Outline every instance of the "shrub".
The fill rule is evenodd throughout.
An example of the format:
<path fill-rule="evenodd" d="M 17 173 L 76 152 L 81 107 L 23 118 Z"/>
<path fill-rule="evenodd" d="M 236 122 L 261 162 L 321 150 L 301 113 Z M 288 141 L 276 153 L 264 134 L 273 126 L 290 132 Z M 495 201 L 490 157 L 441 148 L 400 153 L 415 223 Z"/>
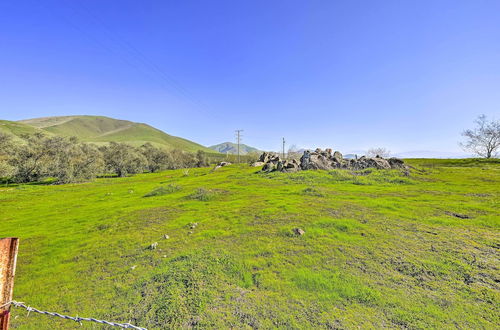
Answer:
<path fill-rule="evenodd" d="M 202 188 L 198 188 L 195 192 L 188 196 L 189 199 L 192 199 L 202 201 L 207 201 L 211 200 L 216 197 L 219 193 L 219 192 L 212 190 Z"/>
<path fill-rule="evenodd" d="M 172 184 L 167 185 L 169 186 L 163 186 L 156 188 L 150 192 L 143 196 L 146 197 L 160 196 L 173 193 L 181 190 L 182 189 L 180 186 Z"/>
<path fill-rule="evenodd" d="M 312 187 L 307 187 L 309 188 L 305 188 L 302 192 L 303 195 L 306 195 L 319 197 L 323 197 L 324 195 L 316 189 Z"/>

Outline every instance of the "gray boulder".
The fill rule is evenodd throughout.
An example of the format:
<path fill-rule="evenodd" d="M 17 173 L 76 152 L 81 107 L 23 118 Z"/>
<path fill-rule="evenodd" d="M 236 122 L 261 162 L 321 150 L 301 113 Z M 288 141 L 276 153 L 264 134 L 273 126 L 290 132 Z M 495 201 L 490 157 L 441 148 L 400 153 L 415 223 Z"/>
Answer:
<path fill-rule="evenodd" d="M 252 162 L 251 166 L 256 167 L 260 167 L 266 164 L 264 163 L 266 162 L 258 161 L 253 163 Z"/>

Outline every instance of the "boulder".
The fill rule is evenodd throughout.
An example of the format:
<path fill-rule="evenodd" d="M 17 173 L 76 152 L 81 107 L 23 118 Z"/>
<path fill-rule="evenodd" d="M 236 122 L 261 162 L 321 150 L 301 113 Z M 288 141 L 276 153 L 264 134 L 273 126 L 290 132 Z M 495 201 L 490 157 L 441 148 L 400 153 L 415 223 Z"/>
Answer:
<path fill-rule="evenodd" d="M 294 158 L 292 161 L 285 161 L 284 165 L 283 163 L 283 167 L 282 171 L 285 172 L 296 172 L 300 170 L 300 167 L 298 163 Z"/>
<path fill-rule="evenodd" d="M 266 164 L 264 163 L 266 162 L 258 161 L 256 163 L 255 161 L 252 165 L 251 163 L 251 166 L 256 167 L 261 167 Z"/>
<path fill-rule="evenodd" d="M 232 163 L 223 161 L 221 162 L 215 166 L 212 170 L 212 172 L 218 169 L 218 168 L 231 165 L 231 164 Z"/>
<path fill-rule="evenodd" d="M 259 158 L 259 162 L 261 162 L 266 163 L 275 158 L 279 156 L 276 155 L 268 152 L 263 152 Z"/>
<path fill-rule="evenodd" d="M 338 163 L 342 163 L 343 159 L 343 158 L 342 154 L 338 151 L 335 151 L 333 155 L 333 157 Z"/>
<path fill-rule="evenodd" d="M 391 168 L 396 169 L 407 169 L 407 167 L 402 159 L 394 158 L 390 158 L 387 160 L 391 167 Z"/>
<path fill-rule="evenodd" d="M 278 160 L 276 166 L 276 170 L 281 172 L 283 170 L 284 166 L 282 161 L 280 160 Z"/>
<path fill-rule="evenodd" d="M 373 167 L 377 169 L 390 169 L 391 167 L 388 161 L 387 160 L 380 157 L 374 157 L 376 158 L 372 158 L 368 159 L 369 167 Z"/>
<path fill-rule="evenodd" d="M 266 162 L 262 169 L 263 172 L 271 172 L 275 170 L 276 170 L 277 167 L 275 163 L 271 162 L 267 162 L 267 164 Z"/>

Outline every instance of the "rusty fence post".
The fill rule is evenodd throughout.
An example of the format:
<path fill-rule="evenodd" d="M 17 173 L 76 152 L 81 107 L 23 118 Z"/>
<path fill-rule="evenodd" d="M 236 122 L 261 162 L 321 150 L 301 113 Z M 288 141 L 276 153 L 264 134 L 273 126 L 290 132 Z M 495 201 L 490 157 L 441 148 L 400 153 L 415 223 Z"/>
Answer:
<path fill-rule="evenodd" d="M 12 299 L 14 284 L 14 280 L 18 250 L 19 238 L 0 238 L 0 307 L 0 318 L 0 330 L 8 330 L 10 317 L 10 305 L 2 306 L 9 303 Z"/>

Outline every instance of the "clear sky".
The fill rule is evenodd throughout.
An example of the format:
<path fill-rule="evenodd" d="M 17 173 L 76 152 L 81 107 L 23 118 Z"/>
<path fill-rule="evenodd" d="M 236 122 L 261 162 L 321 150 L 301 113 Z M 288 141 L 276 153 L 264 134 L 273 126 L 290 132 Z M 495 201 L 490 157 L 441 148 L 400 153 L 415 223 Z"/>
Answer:
<path fill-rule="evenodd" d="M 165 131 L 207 145 L 234 140 L 234 129 L 244 129 L 243 142 L 263 149 L 279 150 L 282 138 L 301 147 L 331 147 L 342 151 L 361 150 L 376 146 L 386 147 L 395 152 L 413 150 L 459 151 L 460 131 L 470 126 L 476 116 L 483 113 L 490 117 L 500 117 L 500 1 L 465 0 L 395 1 L 349 0 L 217 1 L 33 0 L 2 0 L 0 4 L 0 119 L 15 120 L 45 116 L 81 114 L 102 115 L 147 123 Z"/>

